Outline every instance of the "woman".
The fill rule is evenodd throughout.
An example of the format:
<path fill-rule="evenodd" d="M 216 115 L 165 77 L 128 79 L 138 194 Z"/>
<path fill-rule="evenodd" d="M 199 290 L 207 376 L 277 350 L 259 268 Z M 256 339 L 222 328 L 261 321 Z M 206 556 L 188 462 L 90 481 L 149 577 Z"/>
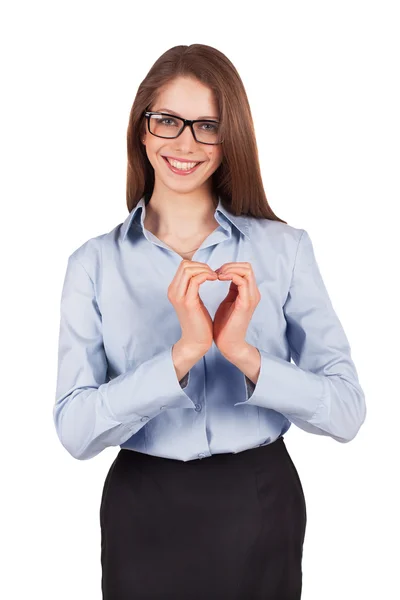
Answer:
<path fill-rule="evenodd" d="M 354 438 L 366 416 L 365 401 L 345 333 L 329 299 L 317 265 L 309 235 L 278 218 L 270 208 L 263 189 L 252 117 L 243 84 L 234 66 L 220 51 L 206 45 L 173 46 L 158 59 L 140 86 L 131 110 L 127 135 L 128 153 L 127 194 L 128 218 L 107 233 L 88 240 L 70 255 L 62 293 L 58 375 L 54 420 L 61 443 L 76 459 L 90 459 L 109 446 L 121 446 L 105 480 L 100 509 L 102 582 L 103 599 L 296 600 L 301 597 L 303 547 L 306 525 L 306 503 L 300 478 L 282 438 L 292 423 L 308 432 L 346 442 Z"/>

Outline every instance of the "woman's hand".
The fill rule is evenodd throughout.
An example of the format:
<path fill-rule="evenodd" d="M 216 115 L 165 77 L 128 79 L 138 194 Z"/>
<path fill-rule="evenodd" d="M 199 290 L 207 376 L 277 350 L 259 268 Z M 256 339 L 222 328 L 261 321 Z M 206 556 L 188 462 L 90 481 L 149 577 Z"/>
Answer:
<path fill-rule="evenodd" d="M 213 324 L 209 313 L 199 295 L 199 288 L 202 283 L 207 280 L 218 280 L 218 276 L 207 264 L 183 259 L 168 289 L 167 297 L 174 307 L 180 322 L 182 332 L 181 341 L 189 348 L 200 355 L 204 355 L 212 345 L 213 339 Z"/>
<path fill-rule="evenodd" d="M 246 345 L 245 337 L 253 314 L 261 298 L 261 294 L 257 286 L 254 273 L 251 264 L 247 262 L 238 262 L 234 263 L 227 263 L 215 271 L 220 281 L 232 280 L 228 293 L 216 311 L 213 324 L 213 338 L 221 353 L 226 357 L 233 356 L 242 347 Z"/>

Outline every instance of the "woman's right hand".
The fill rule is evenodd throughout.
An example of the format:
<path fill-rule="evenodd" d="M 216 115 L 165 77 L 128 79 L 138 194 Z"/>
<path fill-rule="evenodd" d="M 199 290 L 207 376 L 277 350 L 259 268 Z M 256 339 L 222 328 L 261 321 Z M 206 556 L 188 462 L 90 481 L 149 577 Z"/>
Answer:
<path fill-rule="evenodd" d="M 213 341 L 213 323 L 209 313 L 199 295 L 199 288 L 202 283 L 207 280 L 219 280 L 218 276 L 207 264 L 199 262 L 183 259 L 168 289 L 167 297 L 174 307 L 180 323 L 182 332 L 181 341 L 190 349 L 202 355 L 206 353 L 211 346 Z"/>

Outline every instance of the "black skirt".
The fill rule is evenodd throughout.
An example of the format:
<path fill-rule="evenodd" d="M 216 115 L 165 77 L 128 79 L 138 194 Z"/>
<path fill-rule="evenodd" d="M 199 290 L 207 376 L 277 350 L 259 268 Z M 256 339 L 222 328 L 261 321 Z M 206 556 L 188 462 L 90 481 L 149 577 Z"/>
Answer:
<path fill-rule="evenodd" d="M 122 448 L 111 466 L 105 480 L 100 506 L 102 587 L 103 600 L 300 600 L 302 585 L 302 559 L 307 517 L 305 498 L 298 473 L 281 436 L 274 443 L 237 453 L 218 454 L 186 462 L 149 455 Z"/>

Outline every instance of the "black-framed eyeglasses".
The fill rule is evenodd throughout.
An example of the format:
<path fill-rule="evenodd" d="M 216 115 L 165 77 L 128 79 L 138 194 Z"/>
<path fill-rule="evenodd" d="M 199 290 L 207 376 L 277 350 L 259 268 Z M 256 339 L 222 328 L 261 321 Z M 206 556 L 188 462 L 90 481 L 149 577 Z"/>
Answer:
<path fill-rule="evenodd" d="M 178 137 L 183 131 L 186 126 L 190 126 L 194 138 L 197 142 L 205 144 L 221 144 L 223 141 L 220 131 L 220 122 L 213 120 L 194 120 L 184 119 L 171 114 L 151 111 L 145 111 L 144 114 L 147 120 L 149 132 L 153 135 L 162 138 L 174 139 Z"/>

